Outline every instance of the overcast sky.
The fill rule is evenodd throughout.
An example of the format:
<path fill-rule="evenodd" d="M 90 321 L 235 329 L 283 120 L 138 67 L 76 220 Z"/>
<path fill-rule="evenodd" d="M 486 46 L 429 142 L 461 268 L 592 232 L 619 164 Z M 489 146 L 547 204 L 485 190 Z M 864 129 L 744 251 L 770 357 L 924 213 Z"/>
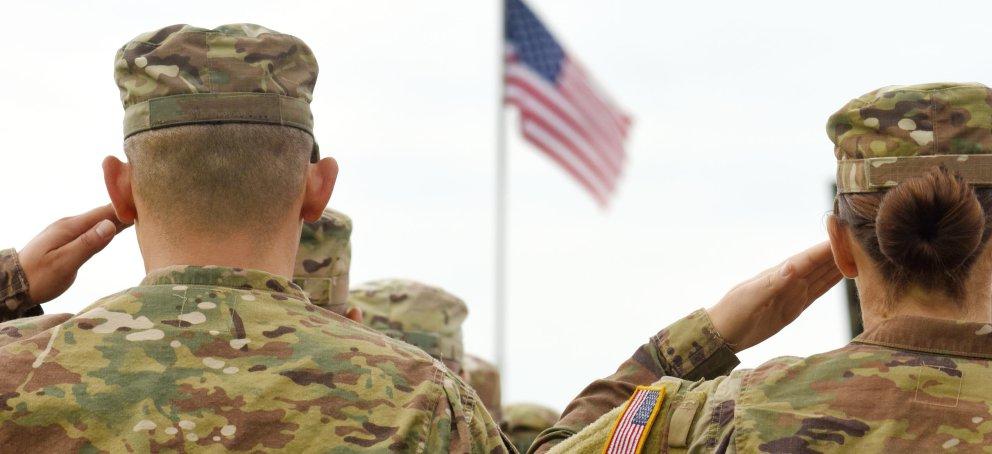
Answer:
<path fill-rule="evenodd" d="M 834 160 L 824 128 L 827 117 L 849 99 L 883 85 L 945 81 L 987 81 L 992 61 L 987 46 L 989 2 L 860 1 L 802 2 L 789 1 L 711 2 L 533 0 L 529 1 L 567 47 L 635 118 L 627 168 L 612 207 L 604 211 L 557 167 L 521 140 L 510 116 L 509 361 L 504 383 L 504 401 L 535 401 L 561 409 L 587 382 L 610 373 L 652 334 L 694 309 L 715 303 L 733 284 L 824 238 Z M 439 285 L 466 299 L 471 310 L 466 326 L 467 350 L 493 359 L 493 176 L 499 29 L 496 1 L 172 1 L 160 2 L 15 2 L 4 6 L 5 25 L 0 30 L 6 70 L 0 72 L 0 145 L 5 217 L 0 223 L 0 244 L 19 248 L 51 221 L 106 202 L 99 161 L 110 153 L 121 159 L 121 109 L 111 72 L 114 50 L 139 33 L 178 22 L 207 27 L 234 22 L 255 22 L 302 38 L 315 50 L 321 69 L 313 104 L 321 153 L 337 158 L 342 171 L 330 205 L 354 217 L 352 283 L 383 277 L 408 277 Z M 782 355 L 806 355 L 843 346 L 848 334 L 842 293 L 835 289 L 779 335 L 741 355 L 745 367 Z M 131 230 L 83 268 L 73 289 L 45 307 L 47 312 L 77 311 L 103 296 L 137 284 L 144 273 Z"/>

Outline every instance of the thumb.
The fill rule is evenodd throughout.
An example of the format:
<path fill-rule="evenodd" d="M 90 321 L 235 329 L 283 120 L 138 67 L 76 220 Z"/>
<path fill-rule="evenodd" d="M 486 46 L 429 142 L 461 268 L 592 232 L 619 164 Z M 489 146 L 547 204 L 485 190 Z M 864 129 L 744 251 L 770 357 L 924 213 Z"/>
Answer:
<path fill-rule="evenodd" d="M 61 265 L 68 268 L 78 268 L 94 255 L 106 247 L 118 232 L 115 225 L 111 220 L 103 219 L 94 226 L 89 229 L 60 249 Z"/>

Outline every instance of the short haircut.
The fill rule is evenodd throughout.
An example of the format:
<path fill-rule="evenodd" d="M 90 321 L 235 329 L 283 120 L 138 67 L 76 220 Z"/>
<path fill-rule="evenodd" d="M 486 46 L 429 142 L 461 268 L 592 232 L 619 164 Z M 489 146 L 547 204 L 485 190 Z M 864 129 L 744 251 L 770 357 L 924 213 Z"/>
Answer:
<path fill-rule="evenodd" d="M 146 205 L 147 216 L 184 230 L 211 237 L 248 232 L 264 238 L 268 227 L 285 215 L 304 192 L 306 170 L 313 145 L 313 138 L 305 132 L 294 128 L 275 125 L 234 124 L 186 125 L 153 130 L 134 135 L 125 140 L 124 149 L 132 168 L 132 183 L 134 194 Z"/>

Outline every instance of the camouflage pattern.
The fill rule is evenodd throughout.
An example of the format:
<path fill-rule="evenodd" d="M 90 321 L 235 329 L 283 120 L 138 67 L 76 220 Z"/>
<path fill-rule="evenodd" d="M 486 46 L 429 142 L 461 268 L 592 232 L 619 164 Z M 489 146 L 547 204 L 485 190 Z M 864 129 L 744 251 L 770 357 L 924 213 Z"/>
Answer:
<path fill-rule="evenodd" d="M 302 288 L 312 303 L 343 315 L 348 308 L 347 300 L 348 296 L 351 253 L 350 237 L 352 230 L 352 220 L 341 212 L 327 208 L 317 222 L 303 224 L 299 248 L 296 259 L 293 282 Z"/>
<path fill-rule="evenodd" d="M 961 172 L 965 179 L 977 185 L 992 185 L 992 130 L 992 90 L 981 84 L 932 83 L 920 85 L 892 86 L 875 90 L 849 102 L 829 118 L 826 132 L 835 146 L 835 155 L 839 163 L 837 177 L 839 193 L 877 192 L 890 188 L 907 178 L 919 175 L 931 167 L 942 165 Z"/>
<path fill-rule="evenodd" d="M 992 380 L 987 372 L 992 364 L 992 324 L 969 323 L 910 316 L 896 316 L 873 327 L 842 348 L 806 358 L 784 357 L 770 361 L 753 370 L 739 370 L 715 379 L 695 381 L 674 377 L 663 377 L 654 384 L 667 390 L 658 419 L 650 429 L 643 452 L 785 452 L 804 453 L 827 452 L 981 452 L 992 446 Z M 601 453 L 620 407 L 597 419 L 577 435 L 557 445 L 551 452 Z"/>
<path fill-rule="evenodd" d="M 30 309 L 31 305 L 28 299 L 28 282 L 20 265 L 16 251 L 12 249 L 0 250 L 0 321 L 12 320 L 22 317 L 25 311 Z"/>
<path fill-rule="evenodd" d="M 635 351 L 633 355 L 619 367 L 614 374 L 591 383 L 568 405 L 555 425 L 541 434 L 532 447 L 530 452 L 546 452 L 555 445 L 577 433 L 604 415 L 625 402 L 638 385 L 648 385 L 666 376 L 682 378 L 688 380 L 713 379 L 728 374 L 740 363 L 730 346 L 716 332 L 705 310 L 698 310 L 664 329 Z"/>
<path fill-rule="evenodd" d="M 125 111 L 124 130 L 125 137 L 150 129 L 186 124 L 229 122 L 264 123 L 294 127 L 312 134 L 313 122 L 310 106 L 318 72 L 317 61 L 309 48 L 301 39 L 252 24 L 231 24 L 209 29 L 180 24 L 141 34 L 124 45 L 115 56 L 115 77 Z"/>
<path fill-rule="evenodd" d="M 467 353 L 463 355 L 463 366 L 470 385 L 476 392 L 493 418 L 498 423 L 502 421 L 501 382 L 499 371 L 495 364 L 491 363 L 471 354 Z"/>
<path fill-rule="evenodd" d="M 399 279 L 387 279 L 364 283 L 349 292 L 349 304 L 363 310 L 365 324 L 375 330 L 418 347 L 433 357 L 440 360 L 453 371 L 460 374 L 463 369 L 463 347 L 461 326 L 468 314 L 467 306 L 462 300 L 440 288 L 409 280 Z"/>
<path fill-rule="evenodd" d="M 149 452 L 229 451 L 332 452 L 376 451 L 489 453 L 511 450 L 473 391 L 451 372 L 418 349 L 375 332 L 307 302 L 304 293 L 287 279 L 258 271 L 227 268 L 178 266 L 151 272 L 139 286 L 102 299 L 76 315 L 48 315 L 0 323 L 0 427 L 0 447 L 9 452 Z"/>
<path fill-rule="evenodd" d="M 521 403 L 507 405 L 504 409 L 504 419 L 501 423 L 501 428 L 519 452 L 526 452 L 541 432 L 553 426 L 558 419 L 558 412 L 550 408 L 537 404 Z"/>

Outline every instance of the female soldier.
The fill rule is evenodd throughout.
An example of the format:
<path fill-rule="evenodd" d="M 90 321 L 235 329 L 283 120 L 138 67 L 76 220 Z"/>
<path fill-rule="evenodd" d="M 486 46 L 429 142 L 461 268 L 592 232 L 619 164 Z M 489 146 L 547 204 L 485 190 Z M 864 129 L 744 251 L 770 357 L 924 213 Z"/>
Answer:
<path fill-rule="evenodd" d="M 899 452 L 944 450 L 977 451 L 992 445 L 992 323 L 992 253 L 987 242 L 992 223 L 992 90 L 979 84 L 932 84 L 882 88 L 853 100 L 830 118 L 827 128 L 838 160 L 838 195 L 828 227 L 833 260 L 846 277 L 855 279 L 860 293 L 865 331 L 844 348 L 806 358 L 781 357 L 752 370 L 729 371 L 738 363 L 730 350 L 740 351 L 765 340 L 794 319 L 808 304 L 809 298 L 773 298 L 762 304 L 742 304 L 730 295 L 715 306 L 675 323 L 639 350 L 626 369 L 591 385 L 570 405 L 556 427 L 545 432 L 531 450 L 567 452 Z M 768 273 L 758 277 L 772 286 L 801 270 L 812 294 L 832 282 L 833 267 L 822 265 L 832 255 L 823 244 L 783 266 L 779 275 Z M 572 437 L 576 418 L 589 420 L 608 403 L 616 407 Z M 630 399 L 625 404 L 615 398 L 617 390 L 626 390 Z M 660 377 L 652 384 L 645 380 L 651 370 Z"/>

